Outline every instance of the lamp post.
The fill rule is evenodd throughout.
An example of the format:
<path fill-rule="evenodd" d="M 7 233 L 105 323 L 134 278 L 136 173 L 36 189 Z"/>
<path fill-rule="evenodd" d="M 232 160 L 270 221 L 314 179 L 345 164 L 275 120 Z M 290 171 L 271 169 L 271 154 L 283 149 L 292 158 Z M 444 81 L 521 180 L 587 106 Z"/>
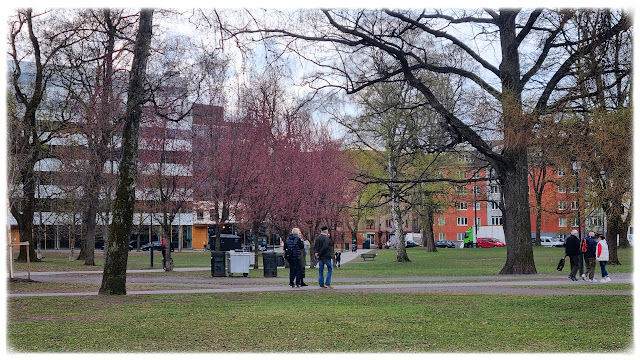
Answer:
<path fill-rule="evenodd" d="M 580 210 L 579 191 L 579 170 L 581 170 L 581 162 L 574 159 L 573 161 L 572 159 L 572 165 L 573 173 L 576 179 L 576 198 L 578 214 L 578 224 L 579 238 L 582 239 L 581 226 L 581 214 Z"/>

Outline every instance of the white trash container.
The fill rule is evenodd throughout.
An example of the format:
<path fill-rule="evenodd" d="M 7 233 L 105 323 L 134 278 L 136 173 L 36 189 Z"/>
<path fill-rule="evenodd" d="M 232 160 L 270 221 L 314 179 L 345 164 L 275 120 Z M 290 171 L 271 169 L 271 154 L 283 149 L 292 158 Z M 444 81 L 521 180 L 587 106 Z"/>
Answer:
<path fill-rule="evenodd" d="M 231 277 L 235 274 L 243 274 L 244 277 L 248 277 L 249 270 L 251 257 L 250 258 L 250 253 L 239 252 L 233 251 L 228 251 L 228 258 L 229 259 L 228 266 L 228 276 Z"/>

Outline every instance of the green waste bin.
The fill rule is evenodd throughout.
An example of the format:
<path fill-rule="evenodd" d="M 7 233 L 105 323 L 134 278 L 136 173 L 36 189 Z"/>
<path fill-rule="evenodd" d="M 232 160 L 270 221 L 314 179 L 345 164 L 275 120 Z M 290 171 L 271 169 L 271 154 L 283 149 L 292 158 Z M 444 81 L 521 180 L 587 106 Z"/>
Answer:
<path fill-rule="evenodd" d="M 274 252 L 263 252 L 262 255 L 263 259 L 264 277 L 277 277 L 277 260 L 276 253 Z"/>
<path fill-rule="evenodd" d="M 225 252 L 219 251 L 211 251 L 211 273 L 212 277 L 225 277 L 226 275 L 225 256 Z"/>

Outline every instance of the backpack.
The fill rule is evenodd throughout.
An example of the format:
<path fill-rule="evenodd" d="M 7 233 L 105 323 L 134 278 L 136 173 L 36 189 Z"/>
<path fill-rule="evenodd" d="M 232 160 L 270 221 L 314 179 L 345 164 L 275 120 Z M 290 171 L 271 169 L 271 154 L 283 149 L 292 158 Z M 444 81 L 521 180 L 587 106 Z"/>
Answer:
<path fill-rule="evenodd" d="M 288 260 L 292 259 L 294 255 L 293 254 L 293 249 L 287 246 L 284 250 L 284 258 Z"/>
<path fill-rule="evenodd" d="M 586 253 L 587 251 L 587 246 L 586 239 L 582 239 L 580 242 L 580 250 L 582 253 Z"/>

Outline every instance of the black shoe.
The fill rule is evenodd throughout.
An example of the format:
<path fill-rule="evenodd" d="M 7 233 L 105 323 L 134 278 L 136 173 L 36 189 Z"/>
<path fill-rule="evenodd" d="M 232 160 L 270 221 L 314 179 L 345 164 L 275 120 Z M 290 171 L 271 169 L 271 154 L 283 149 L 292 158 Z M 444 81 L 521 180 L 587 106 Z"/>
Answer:
<path fill-rule="evenodd" d="M 301 283 L 300 287 L 301 286 L 302 287 L 309 286 L 305 283 Z"/>

